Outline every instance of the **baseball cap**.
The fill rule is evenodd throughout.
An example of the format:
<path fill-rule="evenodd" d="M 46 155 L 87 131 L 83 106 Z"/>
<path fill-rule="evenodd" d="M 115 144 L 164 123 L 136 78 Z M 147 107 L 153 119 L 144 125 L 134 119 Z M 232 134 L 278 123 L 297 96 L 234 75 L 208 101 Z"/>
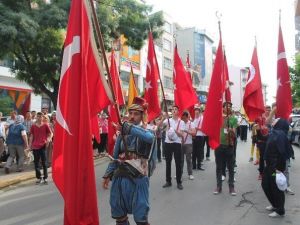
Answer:
<path fill-rule="evenodd" d="M 287 189 L 287 181 L 285 176 L 281 171 L 280 173 L 276 173 L 276 184 L 279 190 L 284 191 Z"/>

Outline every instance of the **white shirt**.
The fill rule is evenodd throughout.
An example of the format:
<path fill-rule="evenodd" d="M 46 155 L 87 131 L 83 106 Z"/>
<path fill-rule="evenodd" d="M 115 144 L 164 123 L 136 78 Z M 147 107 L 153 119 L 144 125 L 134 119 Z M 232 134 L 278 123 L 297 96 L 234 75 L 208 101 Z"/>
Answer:
<path fill-rule="evenodd" d="M 242 118 L 240 122 L 240 125 L 245 126 L 249 125 L 248 124 L 247 120 L 244 118 Z"/>
<path fill-rule="evenodd" d="M 172 118 L 169 119 L 170 123 L 170 127 L 174 130 L 173 131 L 177 130 L 177 131 L 181 131 L 184 130 L 184 122 L 180 119 L 175 120 Z M 182 138 L 180 137 L 175 133 L 174 138 L 174 140 L 170 140 L 168 136 L 168 132 L 170 129 L 168 128 L 166 133 L 166 137 L 165 142 L 168 143 L 180 143 L 181 145 Z M 163 123 L 164 124 L 168 125 L 168 121 L 166 118 Z M 178 129 L 177 128 L 178 126 Z"/>
<path fill-rule="evenodd" d="M 203 119 L 203 115 L 198 116 L 200 117 L 194 119 L 193 124 L 195 129 L 196 127 L 196 129 L 199 128 L 199 130 L 202 126 Z M 197 130 L 196 136 L 207 136 L 201 131 L 199 131 Z"/>
<path fill-rule="evenodd" d="M 192 135 L 188 134 L 185 132 L 184 132 L 183 139 L 184 143 L 183 141 L 183 144 L 192 144 Z M 195 128 L 195 127 L 193 122 L 189 121 L 186 123 L 184 123 L 184 131 L 191 131 L 190 132 Z"/>
<path fill-rule="evenodd" d="M 3 122 L 0 122 L 0 137 L 5 137 L 5 127 Z"/>

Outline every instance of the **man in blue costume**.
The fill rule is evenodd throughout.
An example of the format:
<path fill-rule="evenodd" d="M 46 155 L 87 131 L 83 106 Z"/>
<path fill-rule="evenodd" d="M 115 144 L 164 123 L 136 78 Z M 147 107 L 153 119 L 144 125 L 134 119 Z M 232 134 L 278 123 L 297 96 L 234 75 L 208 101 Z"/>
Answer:
<path fill-rule="evenodd" d="M 156 139 L 152 132 L 143 128 L 143 119 L 145 116 L 147 105 L 143 98 L 136 97 L 133 101 L 133 103 L 129 108 L 129 121 L 117 126 L 117 129 L 122 133 L 118 137 L 115 144 L 113 156 L 114 160 L 109 164 L 104 176 L 103 187 L 107 189 L 110 180 L 112 180 L 110 199 L 112 217 L 116 220 L 116 225 L 129 225 L 127 214 L 132 214 L 137 225 L 149 225 L 148 221 L 149 205 L 149 177 L 152 173 L 155 166 L 154 164 L 156 151 Z"/>

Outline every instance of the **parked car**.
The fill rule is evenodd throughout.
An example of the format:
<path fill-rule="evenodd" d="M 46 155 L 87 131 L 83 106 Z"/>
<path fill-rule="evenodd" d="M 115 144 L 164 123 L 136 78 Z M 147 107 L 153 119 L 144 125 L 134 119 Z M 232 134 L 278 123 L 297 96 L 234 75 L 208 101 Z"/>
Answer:
<path fill-rule="evenodd" d="M 298 120 L 294 122 L 292 126 L 291 141 L 294 144 L 298 144 L 300 147 L 300 119 L 298 119 Z"/>

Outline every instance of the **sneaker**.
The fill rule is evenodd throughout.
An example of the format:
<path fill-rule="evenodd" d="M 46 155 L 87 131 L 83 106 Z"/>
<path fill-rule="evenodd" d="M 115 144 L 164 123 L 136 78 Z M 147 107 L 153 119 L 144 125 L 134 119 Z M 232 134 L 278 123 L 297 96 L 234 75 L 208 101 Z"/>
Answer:
<path fill-rule="evenodd" d="M 220 194 L 222 191 L 222 189 L 217 187 L 214 191 L 213 194 L 216 195 Z"/>
<path fill-rule="evenodd" d="M 234 188 L 230 188 L 230 192 L 229 190 L 230 195 L 235 196 L 236 196 L 237 193 L 236 192 Z"/>
<path fill-rule="evenodd" d="M 198 165 L 197 170 L 199 170 L 204 171 L 205 169 L 203 167 L 199 166 Z"/>
<path fill-rule="evenodd" d="M 236 178 L 234 176 L 234 182 L 236 182 Z"/>
<path fill-rule="evenodd" d="M 41 184 L 48 185 L 48 183 L 47 179 L 42 179 L 41 182 Z"/>
<path fill-rule="evenodd" d="M 168 182 L 167 182 L 161 187 L 165 188 L 173 186 L 172 185 L 172 183 Z"/>
<path fill-rule="evenodd" d="M 286 190 L 286 193 L 290 195 L 295 195 L 295 194 L 289 186 Z"/>
<path fill-rule="evenodd" d="M 42 180 L 43 179 L 37 179 L 35 183 L 38 185 L 39 184 L 41 184 Z"/>
<path fill-rule="evenodd" d="M 252 162 L 253 161 L 253 157 L 250 157 L 249 162 Z"/>
<path fill-rule="evenodd" d="M 275 212 L 270 213 L 269 216 L 269 217 L 274 218 L 280 218 L 284 216 L 285 215 L 281 215 L 274 211 Z"/>
<path fill-rule="evenodd" d="M 189 175 L 189 179 L 192 180 L 194 180 L 194 176 L 193 175 Z"/>
<path fill-rule="evenodd" d="M 179 183 L 178 182 L 177 187 L 179 190 L 183 190 L 183 187 L 181 183 Z"/>
<path fill-rule="evenodd" d="M 268 207 L 267 205 L 266 210 L 270 211 L 274 211 L 275 208 L 271 205 L 269 206 Z"/>
<path fill-rule="evenodd" d="M 174 175 L 175 180 L 176 179 L 176 175 Z"/>
<path fill-rule="evenodd" d="M 223 175 L 222 176 L 221 180 L 224 181 L 226 177 Z"/>

